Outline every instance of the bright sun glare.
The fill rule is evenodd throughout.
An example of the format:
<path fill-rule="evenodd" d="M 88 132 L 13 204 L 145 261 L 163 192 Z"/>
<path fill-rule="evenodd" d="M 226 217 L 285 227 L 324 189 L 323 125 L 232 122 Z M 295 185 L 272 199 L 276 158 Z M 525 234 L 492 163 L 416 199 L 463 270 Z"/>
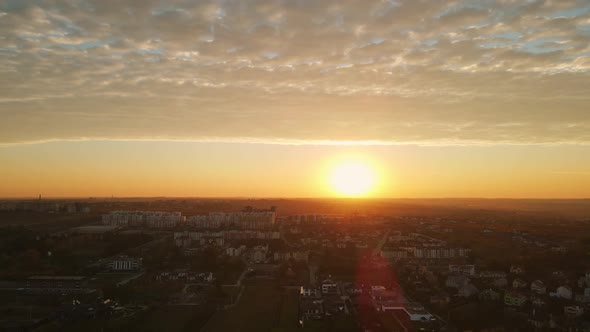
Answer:
<path fill-rule="evenodd" d="M 337 164 L 331 172 L 331 184 L 333 188 L 339 195 L 351 197 L 357 197 L 367 195 L 373 188 L 375 184 L 375 174 L 373 169 L 363 162 L 355 161 L 347 161 Z"/>

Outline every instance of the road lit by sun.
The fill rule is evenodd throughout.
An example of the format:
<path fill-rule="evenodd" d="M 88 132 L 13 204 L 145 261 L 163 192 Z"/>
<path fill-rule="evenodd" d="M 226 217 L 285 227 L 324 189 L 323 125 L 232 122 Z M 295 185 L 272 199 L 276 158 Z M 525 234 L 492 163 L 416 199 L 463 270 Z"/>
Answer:
<path fill-rule="evenodd" d="M 376 173 L 371 166 L 361 161 L 354 160 L 350 161 L 343 161 L 335 165 L 334 166 L 330 173 L 330 183 L 332 188 L 338 196 L 349 197 L 363 197 L 368 195 L 374 188 L 377 180 Z"/>

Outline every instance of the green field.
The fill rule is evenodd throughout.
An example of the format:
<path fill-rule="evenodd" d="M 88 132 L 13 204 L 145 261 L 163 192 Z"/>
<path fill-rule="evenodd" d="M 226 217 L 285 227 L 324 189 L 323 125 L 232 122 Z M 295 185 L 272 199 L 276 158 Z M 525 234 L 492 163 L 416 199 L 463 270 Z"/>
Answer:
<path fill-rule="evenodd" d="M 147 313 L 133 321 L 128 331 L 162 331 L 181 332 L 198 331 L 207 320 L 210 314 L 206 308 L 195 306 L 164 306 L 153 311 Z"/>
<path fill-rule="evenodd" d="M 90 278 L 90 282 L 98 287 L 104 287 L 113 286 L 117 283 L 121 281 L 134 275 L 136 273 L 99 273 L 94 276 Z"/>
<path fill-rule="evenodd" d="M 285 293 L 282 298 L 279 319 L 278 323 L 276 324 L 276 328 L 280 328 L 286 330 L 292 328 L 296 328 L 298 324 L 298 314 L 299 306 L 298 301 L 299 301 L 298 297 L 297 292 L 292 290 Z"/>
<path fill-rule="evenodd" d="M 217 312 L 205 326 L 203 331 L 208 332 L 232 332 L 236 331 L 245 332 L 274 332 L 325 331 L 325 322 L 310 322 L 308 326 L 302 329 L 298 327 L 298 314 L 299 308 L 297 290 L 289 290 L 276 286 L 275 282 L 267 280 L 249 280 L 246 285 L 243 293 L 238 303 L 232 308 L 222 311 Z"/>
<path fill-rule="evenodd" d="M 162 306 L 162 307 L 137 314 L 134 318 L 107 321 L 101 320 L 86 320 L 72 323 L 62 326 L 56 324 L 47 327 L 41 331 L 53 332 L 57 331 L 66 332 L 82 331 L 87 332 L 100 332 L 105 331 L 124 332 L 158 332 L 162 331 L 177 332 L 188 332 L 199 331 L 201 327 L 211 315 L 211 310 L 195 306 Z"/>
<path fill-rule="evenodd" d="M 285 291 L 281 288 L 277 287 L 274 282 L 266 280 L 253 280 L 248 282 L 238 303 L 232 308 L 216 313 L 204 328 L 204 331 L 210 332 L 225 331 L 230 332 L 234 331 L 247 332 L 247 331 L 258 332 L 271 331 L 274 327 L 286 328 L 280 330 L 285 330 L 296 327 L 297 309 L 296 297 L 285 295 Z"/>

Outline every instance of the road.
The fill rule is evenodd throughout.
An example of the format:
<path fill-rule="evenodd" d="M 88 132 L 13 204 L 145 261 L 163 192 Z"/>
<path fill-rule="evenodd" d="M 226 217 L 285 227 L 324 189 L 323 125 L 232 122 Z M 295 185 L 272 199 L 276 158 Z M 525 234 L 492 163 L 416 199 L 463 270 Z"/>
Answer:
<path fill-rule="evenodd" d="M 375 254 L 379 255 L 380 251 L 387 241 L 388 238 L 391 231 L 392 230 L 388 230 L 379 242 L 374 250 L 374 254 Z"/>
<path fill-rule="evenodd" d="M 134 274 L 133 275 L 128 277 L 121 281 L 116 284 L 117 286 L 121 286 L 126 284 L 131 281 L 136 279 L 144 275 L 144 273 L 146 272 L 142 271 L 141 272 Z"/>

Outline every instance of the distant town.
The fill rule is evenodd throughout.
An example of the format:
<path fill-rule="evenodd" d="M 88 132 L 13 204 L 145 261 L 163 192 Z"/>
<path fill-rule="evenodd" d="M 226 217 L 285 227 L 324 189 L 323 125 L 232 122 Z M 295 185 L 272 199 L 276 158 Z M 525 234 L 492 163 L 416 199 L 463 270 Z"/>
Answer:
<path fill-rule="evenodd" d="M 590 331 L 590 203 L 584 200 L 555 202 L 555 211 L 540 211 L 530 202 L 462 202 L 264 199 L 113 199 L 54 200 L 41 198 L 33 200 L 7 200 L 0 202 L 0 331 L 415 331 Z M 577 211 L 571 214 L 555 212 L 560 209 Z"/>

